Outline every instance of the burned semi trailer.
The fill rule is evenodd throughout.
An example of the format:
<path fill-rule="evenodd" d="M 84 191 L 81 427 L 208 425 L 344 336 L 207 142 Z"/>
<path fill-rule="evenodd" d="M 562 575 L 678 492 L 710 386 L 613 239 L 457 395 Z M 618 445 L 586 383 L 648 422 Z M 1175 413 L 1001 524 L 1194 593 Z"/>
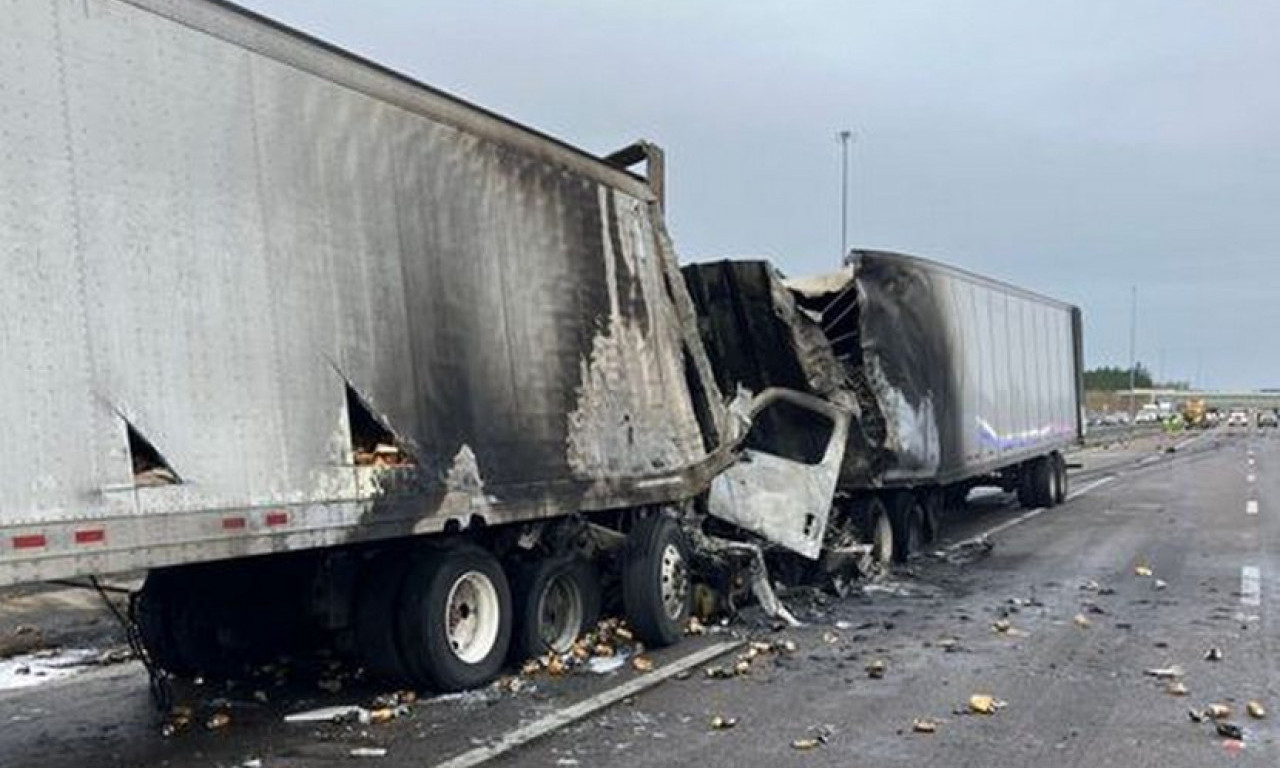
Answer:
<path fill-rule="evenodd" d="M 661 216 L 661 154 L 644 143 L 602 159 L 223 2 L 203 0 L 15 0 L 1 25 L 0 154 L 0 331 L 5 361 L 0 396 L 0 585 L 148 571 L 133 617 L 151 663 L 176 674 L 231 675 L 272 652 L 325 635 L 379 674 L 448 690 L 491 679 L 508 655 L 564 648 L 598 611 L 601 568 L 620 583 L 632 624 L 648 643 L 673 643 L 689 610 L 688 548 L 671 511 L 698 495 L 732 457 L 731 425 L 707 363 Z M 626 170 L 647 160 L 648 177 Z"/>
<path fill-rule="evenodd" d="M 840 273 L 789 281 L 764 261 L 728 261 L 684 266 L 683 273 L 697 309 L 704 346 L 722 392 L 784 388 L 807 393 L 847 414 L 848 426 L 812 410 L 771 408 L 755 415 L 745 450 L 815 469 L 827 463 L 831 482 L 813 486 L 818 493 L 830 492 L 831 509 L 821 510 L 817 499 L 804 511 L 752 505 L 762 479 L 731 468 L 714 482 L 710 501 L 712 512 L 813 558 L 855 538 L 872 547 L 877 560 L 902 559 L 937 534 L 938 511 L 948 500 L 959 501 L 976 485 L 993 485 L 1016 493 L 1023 506 L 1052 506 L 1065 500 L 1068 485 L 1063 452 L 1083 438 L 1081 317 L 1078 308 L 1002 283 L 915 256 L 861 250 Z"/>

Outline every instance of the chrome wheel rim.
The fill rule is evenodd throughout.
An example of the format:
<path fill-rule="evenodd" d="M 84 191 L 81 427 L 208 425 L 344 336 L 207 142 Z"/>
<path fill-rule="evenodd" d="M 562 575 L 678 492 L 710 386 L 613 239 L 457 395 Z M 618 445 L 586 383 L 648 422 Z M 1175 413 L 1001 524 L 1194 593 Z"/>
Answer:
<path fill-rule="evenodd" d="M 688 570 L 681 552 L 675 544 L 669 543 L 662 550 L 660 573 L 661 585 L 660 592 L 664 611 L 669 618 L 677 621 L 684 612 L 689 592 Z"/>

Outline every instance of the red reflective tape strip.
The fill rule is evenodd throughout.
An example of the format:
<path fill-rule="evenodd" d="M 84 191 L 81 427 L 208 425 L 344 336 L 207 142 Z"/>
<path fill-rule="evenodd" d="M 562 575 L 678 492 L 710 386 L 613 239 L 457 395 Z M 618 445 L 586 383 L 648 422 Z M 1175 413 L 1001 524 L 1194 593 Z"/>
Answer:
<path fill-rule="evenodd" d="M 279 511 L 281 512 L 270 512 L 265 515 L 265 524 L 268 526 L 278 526 L 287 524 L 289 517 L 287 512 Z"/>
<path fill-rule="evenodd" d="M 228 517 L 222 519 L 221 523 L 223 530 L 238 530 L 246 528 L 246 519 L 243 517 Z"/>
<path fill-rule="evenodd" d="M 12 538 L 12 544 L 15 549 L 36 548 L 46 547 L 47 541 L 46 536 L 42 534 L 17 535 Z"/>
<path fill-rule="evenodd" d="M 87 529 L 85 530 L 79 530 L 75 532 L 74 537 L 75 543 L 80 544 L 98 543 L 106 541 L 106 533 L 105 529 Z"/>

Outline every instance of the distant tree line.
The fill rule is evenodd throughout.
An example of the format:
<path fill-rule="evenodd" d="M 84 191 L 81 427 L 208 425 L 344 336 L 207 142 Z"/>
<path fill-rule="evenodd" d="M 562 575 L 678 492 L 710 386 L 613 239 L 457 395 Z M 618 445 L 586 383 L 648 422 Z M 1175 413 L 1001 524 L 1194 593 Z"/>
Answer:
<path fill-rule="evenodd" d="M 1130 369 L 1126 367 L 1110 366 L 1102 366 L 1084 371 L 1084 382 L 1086 390 L 1109 391 L 1128 389 L 1130 385 Z M 1134 367 L 1134 387 L 1139 388 L 1153 388 L 1183 390 L 1191 389 L 1188 381 L 1156 382 L 1148 369 L 1140 361 Z"/>

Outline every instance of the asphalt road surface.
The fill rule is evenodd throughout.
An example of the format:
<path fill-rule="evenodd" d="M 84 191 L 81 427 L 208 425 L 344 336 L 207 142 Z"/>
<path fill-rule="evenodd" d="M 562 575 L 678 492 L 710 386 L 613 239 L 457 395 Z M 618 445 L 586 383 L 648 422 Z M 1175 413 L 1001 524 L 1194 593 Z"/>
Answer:
<path fill-rule="evenodd" d="M 195 707 L 196 725 L 172 737 L 161 736 L 138 664 L 105 666 L 21 690 L 0 691 L 0 766 L 300 766 L 340 764 L 542 766 L 720 766 L 920 765 L 1183 766 L 1280 764 L 1280 666 L 1277 627 L 1280 526 L 1280 433 L 1219 430 L 1196 437 L 1154 438 L 1079 454 L 1069 503 L 1041 513 L 1020 511 L 1002 495 L 986 496 L 948 514 L 947 541 L 882 583 L 839 600 L 801 591 L 786 599 L 807 625 L 779 631 L 751 618 L 652 655 L 655 670 L 528 677 L 518 692 L 497 689 L 417 702 L 408 716 L 382 725 L 285 725 L 282 714 L 320 705 L 366 702 L 379 691 L 348 687 L 340 691 L 183 688 L 178 696 Z M 624 688 L 655 680 L 695 654 L 730 640 L 769 642 L 743 675 L 713 680 L 705 668 L 732 664 L 749 644 L 637 692 Z M 1187 713 L 1224 703 L 1244 738 L 1223 738 L 1212 722 L 1194 723 Z M 1188 694 L 1175 695 L 1147 670 L 1177 665 Z M 979 693 L 1004 703 L 993 715 L 969 714 L 969 699 Z M 576 704 L 588 714 L 574 724 L 552 728 L 554 718 Z M 229 713 L 230 722 L 212 731 L 199 725 L 213 710 Z M 1267 708 L 1267 718 L 1253 719 L 1244 710 L 1251 699 Z M 386 749 L 382 757 L 354 758 L 352 748 Z M 873 680 L 864 670 L 875 661 L 883 663 L 884 677 Z M 934 733 L 913 732 L 916 719 L 933 722 Z M 525 744 L 522 737 L 545 726 L 550 732 Z M 716 717 L 737 723 L 732 728 L 712 728 Z M 1204 658 L 1210 648 L 1220 649 L 1221 660 Z M 974 543 L 985 531 L 992 549 Z"/>

